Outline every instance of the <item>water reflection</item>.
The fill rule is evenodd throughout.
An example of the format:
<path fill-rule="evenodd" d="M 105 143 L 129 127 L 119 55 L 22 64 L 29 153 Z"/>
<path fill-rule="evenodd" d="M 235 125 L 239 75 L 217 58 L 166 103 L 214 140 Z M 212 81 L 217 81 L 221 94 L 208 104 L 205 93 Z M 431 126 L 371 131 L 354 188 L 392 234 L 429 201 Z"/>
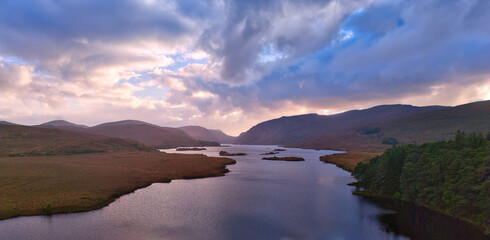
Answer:
<path fill-rule="evenodd" d="M 437 239 L 454 240 L 468 239 L 477 240 L 485 240 L 490 239 L 478 229 L 472 225 L 467 223 L 423 207 L 417 206 L 411 203 L 385 199 L 364 198 L 365 201 L 371 202 L 377 205 L 394 210 L 396 212 L 381 214 L 377 217 L 380 222 L 385 232 L 408 236 L 413 239 L 439 240 Z"/>

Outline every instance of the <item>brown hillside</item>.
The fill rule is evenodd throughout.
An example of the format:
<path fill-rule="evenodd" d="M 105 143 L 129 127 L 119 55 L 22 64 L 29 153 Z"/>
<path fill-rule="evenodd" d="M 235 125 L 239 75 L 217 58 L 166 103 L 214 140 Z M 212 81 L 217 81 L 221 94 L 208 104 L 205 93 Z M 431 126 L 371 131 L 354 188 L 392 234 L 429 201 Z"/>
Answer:
<path fill-rule="evenodd" d="M 120 150 L 136 150 L 147 149 L 149 148 L 135 141 L 76 132 L 63 130 L 38 127 L 32 127 L 16 125 L 10 125 L 0 124 L 0 156 L 18 156 L 41 155 L 50 155 L 69 154 L 99 152 L 108 152 Z"/>
<path fill-rule="evenodd" d="M 351 129 L 357 128 L 365 125 L 397 118 L 404 116 L 446 108 L 440 106 L 418 107 L 407 105 L 384 105 L 362 110 L 355 110 L 333 115 L 326 115 L 310 114 L 279 118 L 260 123 L 238 137 L 235 143 L 242 144 L 275 144 L 284 145 L 297 144 L 327 134 L 341 133 Z"/>
<path fill-rule="evenodd" d="M 198 126 L 185 126 L 178 128 L 185 132 L 193 138 L 198 140 L 209 141 L 217 142 L 222 143 L 230 143 L 234 142 L 235 138 L 231 136 L 227 135 L 220 130 L 213 130 Z"/>
<path fill-rule="evenodd" d="M 479 102 L 462 105 L 450 108 L 437 110 L 398 118 L 357 128 L 339 133 L 329 134 L 325 134 L 317 138 L 293 145 L 297 147 L 323 149 L 332 149 L 358 151 L 380 152 L 391 146 L 387 141 L 389 139 L 396 140 L 399 144 L 420 143 L 451 139 L 457 130 L 462 130 L 466 132 L 477 132 L 486 133 L 490 131 L 490 101 Z"/>
<path fill-rule="evenodd" d="M 160 148 L 185 147 L 188 146 L 200 146 L 201 144 L 196 140 L 192 138 L 182 130 L 174 128 L 163 127 L 147 124 L 134 124 L 130 123 L 126 124 L 109 125 L 105 124 L 89 128 L 88 132 L 95 134 L 114 137 L 131 139 L 152 146 Z"/>

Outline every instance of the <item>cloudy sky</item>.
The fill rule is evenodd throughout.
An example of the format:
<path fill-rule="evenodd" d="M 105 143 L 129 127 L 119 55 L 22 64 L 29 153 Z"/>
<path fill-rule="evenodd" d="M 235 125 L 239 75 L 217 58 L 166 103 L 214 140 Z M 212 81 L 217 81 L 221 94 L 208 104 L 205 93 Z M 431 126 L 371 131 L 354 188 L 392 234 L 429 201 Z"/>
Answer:
<path fill-rule="evenodd" d="M 236 135 L 262 121 L 281 116 L 315 112 L 326 114 L 384 104 L 402 103 L 417 105 L 456 105 L 490 98 L 490 0 L 408 0 L 268 1 L 120 0 L 93 1 L 55 0 L 0 0 L 0 119 L 23 124 L 37 124 L 55 119 L 63 119 L 81 124 L 94 125 L 104 122 L 128 119 L 137 119 L 164 126 L 199 125 L 210 128 L 220 128 L 229 134 Z"/>

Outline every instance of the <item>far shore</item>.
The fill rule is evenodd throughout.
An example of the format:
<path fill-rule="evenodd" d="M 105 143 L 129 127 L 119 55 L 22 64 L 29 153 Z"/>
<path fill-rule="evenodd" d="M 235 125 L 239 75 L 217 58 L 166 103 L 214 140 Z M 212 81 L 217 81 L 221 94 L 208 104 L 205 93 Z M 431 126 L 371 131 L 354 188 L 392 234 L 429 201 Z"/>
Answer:
<path fill-rule="evenodd" d="M 354 152 L 348 152 L 346 153 L 338 153 L 330 155 L 320 156 L 320 160 L 326 163 L 329 163 L 334 164 L 339 167 L 349 172 L 351 172 L 354 170 L 358 163 L 363 162 L 367 162 L 372 158 L 381 154 L 381 153 Z"/>
<path fill-rule="evenodd" d="M 301 157 L 279 157 L 273 156 L 275 157 L 263 157 L 262 160 L 266 160 L 279 161 L 305 161 L 305 159 Z"/>
<path fill-rule="evenodd" d="M 187 179 L 222 176 L 227 172 L 226 165 L 236 163 L 233 159 L 218 157 L 209 157 L 198 154 L 171 154 L 158 152 L 136 151 L 117 151 L 119 152 L 45 156 L 17 157 L 1 157 L 0 162 L 0 179 L 2 183 L 0 187 L 0 219 L 6 219 L 20 216 L 57 214 L 89 211 L 102 208 L 112 202 L 120 196 L 155 183 L 167 183 L 175 179 Z"/>

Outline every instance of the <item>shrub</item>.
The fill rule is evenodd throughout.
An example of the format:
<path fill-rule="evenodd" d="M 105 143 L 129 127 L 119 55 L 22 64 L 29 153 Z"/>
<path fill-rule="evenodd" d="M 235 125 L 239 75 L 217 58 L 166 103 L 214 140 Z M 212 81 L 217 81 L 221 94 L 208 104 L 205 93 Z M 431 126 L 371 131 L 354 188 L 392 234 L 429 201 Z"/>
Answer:
<path fill-rule="evenodd" d="M 399 144 L 399 142 L 396 138 L 390 137 L 388 138 L 384 138 L 382 142 L 383 144 L 392 145 L 394 146 Z"/>

